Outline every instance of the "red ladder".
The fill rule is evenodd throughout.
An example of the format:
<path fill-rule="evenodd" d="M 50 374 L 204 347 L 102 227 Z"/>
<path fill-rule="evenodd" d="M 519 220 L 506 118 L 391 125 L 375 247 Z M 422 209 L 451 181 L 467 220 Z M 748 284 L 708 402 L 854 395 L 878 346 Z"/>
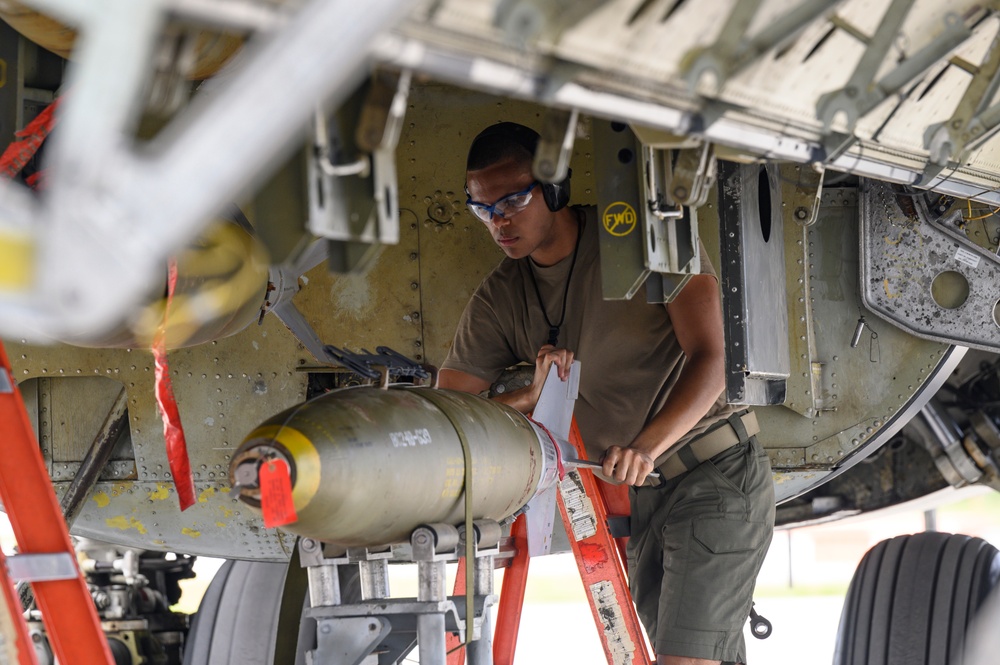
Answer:
<path fill-rule="evenodd" d="M 34 647 L 29 635 L 28 628 L 21 609 L 21 602 L 7 571 L 6 557 L 0 550 L 0 568 L 3 574 L 1 599 L 3 607 L 1 608 L 4 613 L 0 618 L 0 624 L 4 627 L 3 634 L 15 636 L 13 644 L 4 643 L 3 648 L 0 652 L 0 662 L 16 663 L 20 665 L 37 665 Z"/>
<path fill-rule="evenodd" d="M 559 505 L 608 664 L 650 665 L 656 661 L 646 648 L 641 626 L 629 593 L 624 548 L 625 539 L 613 539 L 608 526 L 608 514 L 629 514 L 627 487 L 599 483 L 590 470 L 580 469 L 569 473 L 560 484 Z M 528 560 L 525 519 L 522 515 L 513 525 L 512 532 L 516 553 L 504 575 L 497 615 L 497 624 L 494 642 L 494 665 L 513 665 L 514 656 L 528 570 Z M 582 459 L 586 459 L 586 451 L 574 418 L 569 440 L 577 449 Z"/>
<path fill-rule="evenodd" d="M 9 569 L 26 572 L 16 576 L 29 579 L 57 660 L 66 665 L 113 665 L 113 660 L 87 585 L 80 572 L 62 513 L 54 492 L 20 394 L 14 383 L 9 360 L 0 342 L 0 440 L 4 449 L 0 461 L 0 494 L 21 552 L 7 561 Z M 28 660 L 20 663 L 36 662 L 33 649 Z M 9 577 L 3 583 L 10 587 Z"/>

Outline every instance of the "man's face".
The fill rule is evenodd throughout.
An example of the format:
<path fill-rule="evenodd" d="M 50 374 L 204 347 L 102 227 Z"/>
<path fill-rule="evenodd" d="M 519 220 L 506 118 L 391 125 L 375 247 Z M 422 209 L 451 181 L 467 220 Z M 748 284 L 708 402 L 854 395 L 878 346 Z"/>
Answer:
<path fill-rule="evenodd" d="M 540 184 L 531 190 L 531 198 L 527 206 L 515 214 L 508 213 L 507 218 L 494 214 L 490 221 L 485 223 L 494 239 L 508 257 L 515 259 L 523 258 L 552 242 L 554 214 L 546 206 Z M 531 172 L 530 162 L 520 162 L 516 160 L 506 160 L 482 169 L 467 172 L 467 186 L 470 199 L 483 204 L 491 205 L 512 194 L 520 192 L 531 186 L 535 180 Z"/>

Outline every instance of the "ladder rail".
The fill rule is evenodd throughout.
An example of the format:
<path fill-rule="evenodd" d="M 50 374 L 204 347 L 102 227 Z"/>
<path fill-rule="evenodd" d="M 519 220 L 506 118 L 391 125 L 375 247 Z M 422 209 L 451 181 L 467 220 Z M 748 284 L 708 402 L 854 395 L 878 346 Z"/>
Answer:
<path fill-rule="evenodd" d="M 558 504 L 566 528 L 599 636 L 609 665 L 653 665 L 655 658 L 648 651 L 644 634 L 629 593 L 625 554 L 625 538 L 614 539 L 607 524 L 609 513 L 623 515 L 629 512 L 627 488 L 600 483 L 588 469 L 570 471 L 560 485 Z M 514 522 L 511 532 L 515 547 L 515 554 L 505 572 L 499 601 L 494 642 L 494 665 L 513 665 L 530 559 L 528 554 L 526 521 L 523 515 Z M 585 459 L 586 452 L 574 418 L 570 433 L 570 441 Z"/>
<path fill-rule="evenodd" d="M 3 574 L 2 587 L 2 595 L 0 601 L 3 605 L 4 616 L 0 616 L 0 623 L 2 627 L 0 633 L 3 637 L 3 648 L 0 652 L 0 662 L 15 662 L 19 665 L 37 665 L 37 658 L 25 619 L 22 610 L 21 602 L 7 569 L 6 556 L 0 550 L 0 570 Z"/>
<path fill-rule="evenodd" d="M 45 581 L 32 581 L 31 585 L 57 659 L 62 663 L 113 664 L 113 660 L 88 588 L 76 562 L 75 552 L 20 393 L 15 387 L 8 355 L 0 342 L 0 433 L 4 446 L 4 455 L 0 456 L 0 495 L 22 554 L 67 554 L 76 573 L 75 577 Z"/>
<path fill-rule="evenodd" d="M 620 510 L 620 501 L 609 501 L 601 491 L 599 482 L 590 470 L 581 468 L 570 472 L 560 484 L 559 505 L 602 645 L 609 665 L 652 665 L 656 659 L 647 651 L 645 636 L 629 592 L 625 562 L 621 554 L 624 550 L 624 545 L 612 537 L 608 525 L 608 502 Z M 570 441 L 585 459 L 586 451 L 575 418 L 571 426 Z"/>

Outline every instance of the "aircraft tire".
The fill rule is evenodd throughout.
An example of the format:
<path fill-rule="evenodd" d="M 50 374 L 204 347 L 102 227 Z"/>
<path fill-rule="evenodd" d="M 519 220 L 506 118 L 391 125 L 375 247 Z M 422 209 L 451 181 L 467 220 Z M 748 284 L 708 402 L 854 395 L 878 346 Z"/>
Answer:
<path fill-rule="evenodd" d="M 962 662 L 966 629 L 976 612 L 1000 577 L 1000 551 L 982 539 L 961 535 L 926 532 L 896 537 L 880 542 L 865 554 L 858 566 L 849 587 L 836 639 L 834 665 L 942 665 Z"/>
<path fill-rule="evenodd" d="M 299 629 L 285 630 L 281 624 L 290 620 L 299 625 L 305 595 L 303 585 L 289 583 L 285 576 L 292 570 L 288 564 L 256 561 L 226 561 L 211 582 L 194 617 L 185 648 L 183 665 L 272 665 L 276 663 L 304 663 L 303 639 L 308 639 L 310 632 Z M 282 616 L 282 605 L 294 607 L 293 617 Z M 275 651 L 280 651 L 283 656 L 276 658 Z"/>

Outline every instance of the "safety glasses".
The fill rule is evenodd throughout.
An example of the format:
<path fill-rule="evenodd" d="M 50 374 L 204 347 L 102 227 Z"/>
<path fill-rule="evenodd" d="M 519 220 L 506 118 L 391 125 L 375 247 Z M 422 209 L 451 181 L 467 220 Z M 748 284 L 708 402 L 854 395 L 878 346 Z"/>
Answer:
<path fill-rule="evenodd" d="M 503 197 L 491 205 L 485 203 L 474 201 L 467 195 L 467 205 L 472 214 L 485 223 L 489 223 L 495 215 L 507 219 L 524 210 L 530 203 L 532 196 L 532 190 L 541 183 L 536 180 L 524 190 Z"/>

